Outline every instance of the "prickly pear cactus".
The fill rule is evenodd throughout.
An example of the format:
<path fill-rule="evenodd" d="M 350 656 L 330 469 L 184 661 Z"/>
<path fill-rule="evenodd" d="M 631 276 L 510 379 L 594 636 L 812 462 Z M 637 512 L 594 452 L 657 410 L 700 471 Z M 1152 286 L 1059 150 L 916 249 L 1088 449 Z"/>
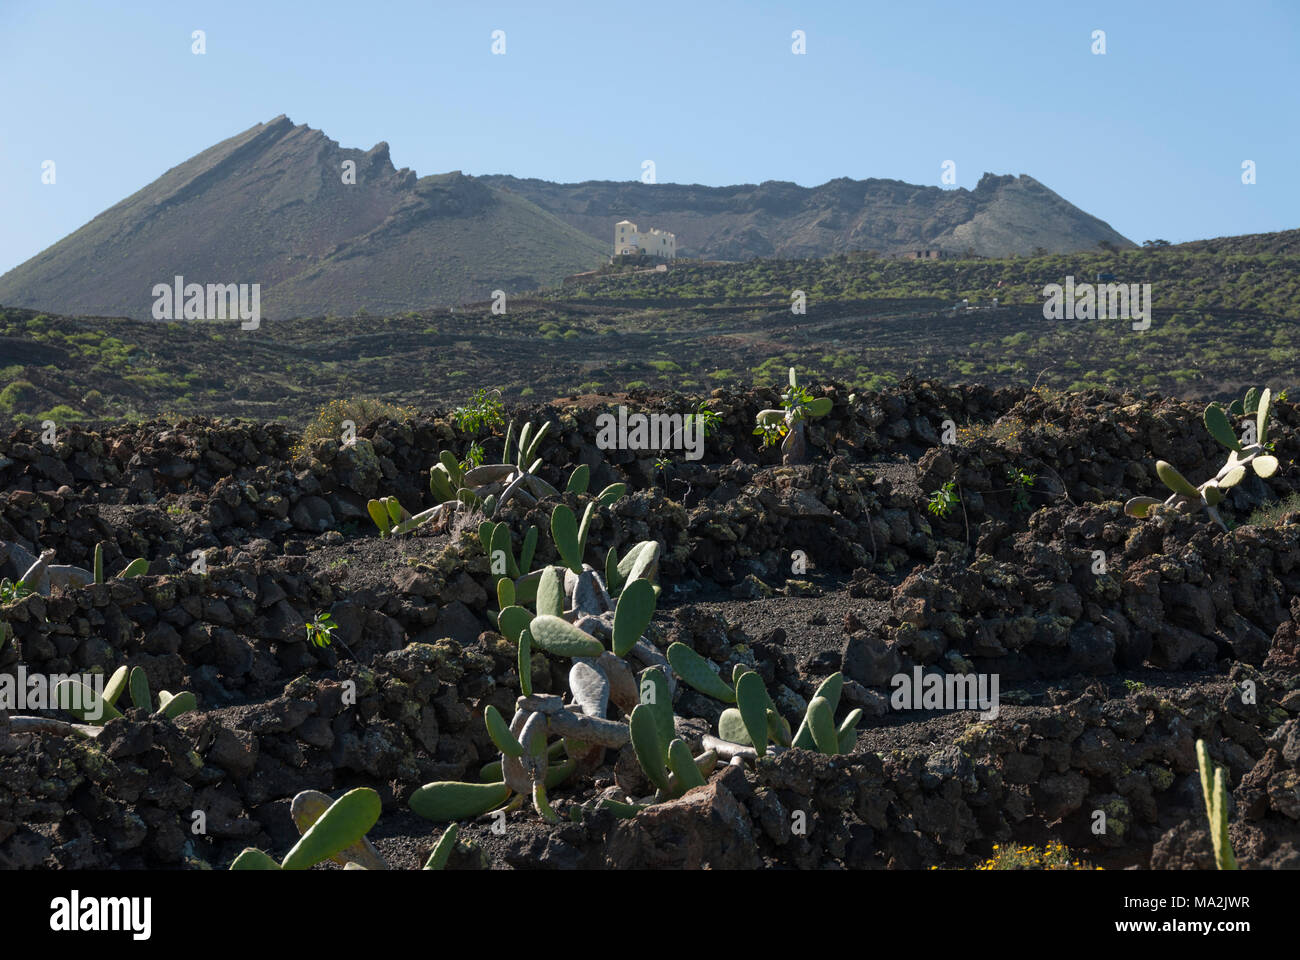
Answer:
<path fill-rule="evenodd" d="M 791 366 L 788 373 L 788 390 L 782 395 L 783 409 L 766 409 L 758 412 L 754 434 L 763 437 L 765 447 L 780 437 L 783 463 L 788 466 L 807 463 L 807 444 L 805 432 L 805 421 L 827 415 L 834 404 L 830 397 L 814 398 L 807 389 L 800 386 L 795 368 Z"/>
<path fill-rule="evenodd" d="M 1125 505 L 1125 513 L 1136 518 L 1146 518 L 1154 508 L 1162 505 L 1187 513 L 1203 510 L 1223 529 L 1228 529 L 1217 509 L 1230 489 L 1244 479 L 1248 467 L 1263 480 L 1277 472 L 1279 464 L 1267 441 L 1271 408 L 1271 390 L 1267 386 L 1262 390 L 1250 389 L 1244 401 L 1235 401 L 1226 409 L 1214 402 L 1207 406 L 1203 417 L 1207 432 L 1229 452 L 1227 461 L 1215 476 L 1198 485 L 1192 483 L 1172 465 L 1162 460 L 1156 462 L 1156 471 L 1161 481 L 1172 493 L 1165 501 L 1143 496 L 1132 498 Z M 1233 430 L 1231 417 L 1249 417 L 1255 418 L 1246 424 L 1249 444 Z"/>

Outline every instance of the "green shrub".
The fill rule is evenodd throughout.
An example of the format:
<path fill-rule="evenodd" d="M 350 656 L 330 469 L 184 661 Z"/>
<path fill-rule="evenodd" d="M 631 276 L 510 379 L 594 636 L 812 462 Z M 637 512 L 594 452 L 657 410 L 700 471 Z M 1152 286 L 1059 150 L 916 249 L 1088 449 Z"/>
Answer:
<path fill-rule="evenodd" d="M 12 412 L 20 405 L 29 403 L 36 399 L 36 388 L 31 382 L 20 380 L 9 383 L 0 393 L 0 410 L 7 412 Z"/>
<path fill-rule="evenodd" d="M 452 417 L 461 431 L 475 432 L 484 427 L 498 426 L 504 423 L 504 407 L 500 390 L 484 388 L 480 388 L 468 402 L 452 411 Z"/>
<path fill-rule="evenodd" d="M 56 423 L 63 423 L 79 421 L 87 418 L 79 411 L 64 404 L 59 404 L 49 410 L 37 414 L 37 420 L 51 420 Z"/>

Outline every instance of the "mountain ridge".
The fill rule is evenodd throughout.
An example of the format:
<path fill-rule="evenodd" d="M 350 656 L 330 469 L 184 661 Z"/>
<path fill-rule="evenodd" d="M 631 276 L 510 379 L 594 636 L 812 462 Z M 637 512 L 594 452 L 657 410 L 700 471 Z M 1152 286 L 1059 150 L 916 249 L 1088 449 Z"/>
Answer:
<path fill-rule="evenodd" d="M 914 185 L 895 179 L 838 177 L 811 188 L 776 180 L 717 187 L 694 184 L 644 184 L 637 181 L 587 181 L 565 184 L 501 174 L 480 176 L 480 180 L 515 192 L 597 239 L 612 239 L 612 224 L 624 216 L 677 234 L 679 253 L 695 257 L 726 259 L 818 257 L 868 248 L 891 256 L 919 249 L 936 249 L 953 256 L 970 252 L 980 256 L 1028 255 L 1041 248 L 1050 253 L 1092 250 L 1103 240 L 1121 250 L 1137 246 L 1103 221 L 1081 210 L 1032 177 L 985 173 L 974 189 Z"/>
<path fill-rule="evenodd" d="M 557 283 L 564 276 L 593 268 L 610 255 L 614 222 L 624 218 L 677 233 L 679 252 L 712 259 L 806 258 L 864 249 L 896 254 L 920 248 L 987 256 L 1094 249 L 1099 242 L 1130 248 L 1134 244 L 1029 176 L 985 174 L 973 190 L 918 186 L 895 180 L 837 178 L 814 188 L 779 180 L 723 187 L 607 181 L 566 184 L 501 175 L 472 176 L 459 171 L 422 176 L 393 164 L 386 140 L 366 150 L 343 147 L 320 131 L 281 115 L 226 138 L 178 164 L 0 278 L 0 303 L 70 314 L 150 318 L 153 286 L 183 275 L 187 283 L 260 284 L 264 317 L 400 313 L 484 300 L 498 289 L 514 295 Z M 355 164 L 355 183 L 344 183 L 344 166 Z"/>
<path fill-rule="evenodd" d="M 606 248 L 521 198 L 508 195 L 457 171 L 420 177 L 408 168 L 394 168 L 386 141 L 366 150 L 341 147 L 322 132 L 280 116 L 227 138 L 175 166 L 44 251 L 0 277 L 0 303 L 71 313 L 149 318 L 153 286 L 181 275 L 190 283 L 261 283 L 263 315 L 284 317 L 423 309 L 485 298 L 497 287 L 515 293 L 543 286 L 598 262 Z M 355 162 L 356 184 L 343 183 L 344 162 Z"/>

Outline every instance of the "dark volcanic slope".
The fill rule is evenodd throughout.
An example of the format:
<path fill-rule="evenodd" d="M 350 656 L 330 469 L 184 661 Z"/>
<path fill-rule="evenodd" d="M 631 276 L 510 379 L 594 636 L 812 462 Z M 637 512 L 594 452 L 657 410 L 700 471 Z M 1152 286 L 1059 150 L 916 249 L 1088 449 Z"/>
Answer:
<path fill-rule="evenodd" d="M 1205 239 L 1173 245 L 1170 249 L 1194 253 L 1206 253 L 1220 255 L 1236 254 L 1255 255 L 1268 254 L 1285 256 L 1300 253 L 1300 229 L 1260 234 L 1252 234 Z"/>
<path fill-rule="evenodd" d="M 1102 240 L 1124 249 L 1135 245 L 1104 222 L 1084 212 L 1029 176 L 998 176 L 986 173 L 974 191 L 918 186 L 894 180 L 840 178 L 812 188 L 777 181 L 727 187 L 599 181 L 565 184 L 506 176 L 482 176 L 479 181 L 510 190 L 601 241 L 612 242 L 613 223 L 626 217 L 641 225 L 676 232 L 680 254 L 724 259 L 820 257 L 852 250 L 872 249 L 888 254 L 923 248 L 988 256 L 1029 255 L 1040 247 L 1054 254 L 1094 249 Z"/>
<path fill-rule="evenodd" d="M 535 288 L 596 264 L 606 248 L 523 199 L 457 173 L 419 178 L 410 169 L 394 169 L 385 142 L 367 151 L 341 148 L 324 134 L 282 116 L 223 141 L 174 168 L 45 251 L 0 278 L 0 303 L 62 312 L 149 318 L 155 283 L 170 283 L 176 274 L 198 283 L 260 283 L 262 315 L 280 318 L 308 315 L 395 312 L 486 298 L 497 287 L 512 293 Z M 343 163 L 355 162 L 355 184 L 343 183 Z"/>

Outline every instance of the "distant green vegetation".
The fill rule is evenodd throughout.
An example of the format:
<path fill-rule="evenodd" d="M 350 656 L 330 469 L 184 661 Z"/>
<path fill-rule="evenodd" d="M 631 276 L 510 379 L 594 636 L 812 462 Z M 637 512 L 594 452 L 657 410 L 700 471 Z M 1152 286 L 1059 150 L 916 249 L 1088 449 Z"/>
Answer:
<path fill-rule="evenodd" d="M 58 424 L 78 421 L 88 419 L 81 412 L 64 404 L 60 404 L 36 415 L 35 419 L 39 421 L 51 420 Z"/>
<path fill-rule="evenodd" d="M 1097 274 L 1112 274 L 1121 283 L 1151 283 L 1155 305 L 1163 309 L 1201 311 L 1213 308 L 1257 312 L 1300 320 L 1300 253 L 1248 252 L 1216 253 L 1170 247 L 1161 249 L 1006 258 L 925 261 L 878 257 L 864 252 L 813 260 L 758 260 L 713 267 L 682 261 L 665 273 L 611 274 L 592 278 L 547 294 L 551 299 L 657 298 L 711 301 L 734 300 L 780 300 L 788 304 L 793 290 L 803 290 L 811 306 L 845 300 L 893 299 L 989 302 L 996 297 L 1002 305 L 1043 303 L 1042 286 L 1073 276 L 1076 282 L 1095 282 Z"/>
<path fill-rule="evenodd" d="M 36 398 L 37 394 L 35 386 L 26 380 L 19 380 L 10 383 L 0 391 L 0 409 L 7 413 L 13 413 L 26 403 Z"/>
<path fill-rule="evenodd" d="M 505 313 L 493 314 L 487 304 L 397 317 L 266 320 L 255 337 L 229 325 L 51 317 L 32 310 L 1 308 L 0 423 L 27 423 L 48 413 L 55 419 L 140 420 L 166 412 L 303 423 L 340 397 L 369 397 L 376 408 L 470 408 L 481 387 L 496 388 L 503 403 L 540 402 L 574 394 L 642 389 L 706 395 L 713 389 L 783 384 L 792 365 L 808 385 L 836 381 L 855 391 L 881 390 L 908 377 L 1060 389 L 1119 388 L 1206 399 L 1235 395 L 1249 381 L 1295 391 L 1300 364 L 1300 243 L 1299 232 L 1146 250 L 984 260 L 910 261 L 855 254 L 808 261 L 756 261 L 710 267 L 678 260 L 666 273 L 608 273 L 530 298 L 512 298 Z M 1155 308 L 1150 329 L 1136 333 L 1125 321 L 1050 321 L 1042 319 L 1042 287 L 1073 275 L 1077 282 L 1096 282 L 1096 274 L 1112 274 L 1116 282 L 1151 283 Z M 336 436 L 342 418 L 364 425 L 372 409 L 362 406 L 347 416 L 337 410 L 308 429 L 311 436 Z M 792 290 L 807 293 L 808 313 L 791 313 Z M 979 309 L 953 310 L 963 298 Z"/>

